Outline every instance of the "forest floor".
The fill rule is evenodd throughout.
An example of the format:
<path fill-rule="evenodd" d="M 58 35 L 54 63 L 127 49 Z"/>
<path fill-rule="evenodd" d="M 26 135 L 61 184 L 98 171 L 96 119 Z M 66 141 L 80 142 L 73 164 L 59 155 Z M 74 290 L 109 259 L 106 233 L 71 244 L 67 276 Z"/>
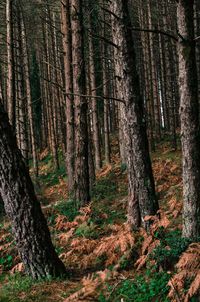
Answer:
<path fill-rule="evenodd" d="M 98 173 L 92 193 L 92 202 L 79 210 L 75 206 L 73 201 L 67 195 L 65 171 L 63 162 L 59 171 L 54 172 L 51 156 L 45 152 L 40 156 L 40 175 L 35 183 L 35 187 L 48 223 L 56 250 L 62 260 L 71 271 L 71 275 L 67 279 L 47 280 L 34 281 L 24 275 L 23 266 L 20 262 L 10 230 L 10 225 L 6 218 L 0 220 L 0 302 L 11 302 L 27 301 L 45 302 L 52 301 L 56 302 L 83 301 L 114 302 L 181 301 L 199 301 L 200 275 L 200 243 L 192 243 L 190 239 L 181 238 L 182 185 L 181 172 L 181 151 L 172 151 L 166 142 L 157 147 L 157 151 L 152 155 L 153 167 L 160 206 L 160 220 L 156 217 L 149 217 L 145 218 L 153 221 L 150 233 L 140 230 L 132 232 L 126 221 L 127 191 L 127 182 L 126 167 L 120 164 L 118 153 L 113 154 L 111 165 L 104 166 Z"/>

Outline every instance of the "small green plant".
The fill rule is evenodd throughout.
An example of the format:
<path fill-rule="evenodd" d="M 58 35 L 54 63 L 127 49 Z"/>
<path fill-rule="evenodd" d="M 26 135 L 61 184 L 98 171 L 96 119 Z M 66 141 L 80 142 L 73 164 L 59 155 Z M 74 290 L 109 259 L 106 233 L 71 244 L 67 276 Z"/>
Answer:
<path fill-rule="evenodd" d="M 20 302 L 21 300 L 21 298 L 19 296 L 20 293 L 24 293 L 29 292 L 29 291 L 32 286 L 36 281 L 33 280 L 29 277 L 25 277 L 18 273 L 14 275 L 8 277 L 8 280 L 6 280 L 6 284 L 1 287 L 0 297 L 0 301 L 3 302 Z"/>
<path fill-rule="evenodd" d="M 75 217 L 79 214 L 79 212 L 77 208 L 77 203 L 73 200 L 66 200 L 61 202 L 57 205 L 55 207 L 61 215 L 67 216 L 69 221 L 73 221 Z"/>
<path fill-rule="evenodd" d="M 96 239 L 98 237 L 98 233 L 96 229 L 96 225 L 91 221 L 87 222 L 84 222 L 76 229 L 75 234 L 78 236 L 92 239 Z"/>
<path fill-rule="evenodd" d="M 146 276 L 137 276 L 135 279 L 122 281 L 122 282 L 116 289 L 112 286 L 108 286 L 108 292 L 110 292 L 110 296 L 108 293 L 108 299 L 102 292 L 100 295 L 98 301 L 101 302 L 113 302 L 111 301 L 120 302 L 123 300 L 125 302 L 145 302 L 149 301 L 156 302 L 169 302 L 167 296 L 169 288 L 168 288 L 167 284 L 171 276 L 165 272 L 160 273 L 156 273 L 146 274 Z"/>
<path fill-rule="evenodd" d="M 164 270 L 172 269 L 175 264 L 178 260 L 181 254 L 186 250 L 190 243 L 192 243 L 192 239 L 188 238 L 182 238 L 181 236 L 181 232 L 178 230 L 171 231 L 166 233 L 161 229 L 157 232 L 156 236 L 160 241 L 160 243 L 153 251 L 150 256 L 151 259 L 155 259 L 158 266 L 161 266 Z"/>
<path fill-rule="evenodd" d="M 113 173 L 110 173 L 107 177 L 97 180 L 92 189 L 91 194 L 93 200 L 95 201 L 99 201 L 103 199 L 113 200 L 114 197 L 116 197 L 117 185 L 113 178 L 114 178 Z"/>
<path fill-rule="evenodd" d="M 122 163 L 120 168 L 122 173 L 124 173 L 127 169 L 127 164 L 126 163 Z"/>
<path fill-rule="evenodd" d="M 1 265 L 6 269 L 10 269 L 12 267 L 13 263 L 13 257 L 10 255 L 8 255 L 5 257 L 0 258 L 0 265 Z"/>

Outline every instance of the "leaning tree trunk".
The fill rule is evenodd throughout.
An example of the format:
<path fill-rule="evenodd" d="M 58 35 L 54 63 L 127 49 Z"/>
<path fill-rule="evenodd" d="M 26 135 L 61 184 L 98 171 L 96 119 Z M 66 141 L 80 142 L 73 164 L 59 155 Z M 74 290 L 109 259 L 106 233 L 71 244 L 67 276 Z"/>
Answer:
<path fill-rule="evenodd" d="M 200 161 L 199 136 L 198 93 L 197 74 L 195 54 L 194 27 L 193 19 L 194 15 L 193 7 L 194 1 L 190 0 L 179 0 L 177 11 L 179 36 L 178 50 L 179 60 L 179 76 L 180 102 L 181 135 L 182 153 L 183 179 L 183 197 L 184 201 L 183 212 L 183 237 L 195 237 L 200 236 Z"/>
<path fill-rule="evenodd" d="M 11 126 L 9 124 L 7 115 L 4 110 L 2 105 L 0 102 L 0 194 L 4 202 L 5 210 L 12 223 L 12 228 L 17 247 L 21 258 L 24 264 L 27 273 L 32 277 L 36 279 L 50 276 L 57 277 L 63 275 L 66 271 L 64 265 L 58 257 L 55 251 L 51 241 L 50 235 L 46 221 L 41 210 L 40 204 L 37 200 L 29 174 L 16 143 L 16 140 L 12 132 Z"/>

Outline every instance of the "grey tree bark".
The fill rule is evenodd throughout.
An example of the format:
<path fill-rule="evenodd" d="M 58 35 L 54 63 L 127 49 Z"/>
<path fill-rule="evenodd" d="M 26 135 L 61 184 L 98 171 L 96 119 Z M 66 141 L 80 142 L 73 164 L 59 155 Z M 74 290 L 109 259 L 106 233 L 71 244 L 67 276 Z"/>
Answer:
<path fill-rule="evenodd" d="M 133 227 L 138 227 L 142 224 L 147 230 L 150 224 L 144 220 L 145 216 L 150 215 L 155 215 L 158 209 L 158 204 L 155 192 L 155 188 L 149 152 L 148 141 L 146 131 L 146 126 L 143 111 L 143 100 L 141 96 L 140 89 L 139 78 L 136 66 L 137 64 L 134 46 L 134 42 L 131 29 L 131 24 L 128 5 L 129 5 L 129 1 L 121 0 L 113 0 L 111 6 L 113 14 L 112 16 L 113 34 L 114 42 L 117 46 L 115 55 L 116 77 L 119 92 L 121 93 L 121 97 L 119 97 L 125 101 L 125 112 L 126 136 L 125 141 L 127 148 L 127 160 L 129 180 L 129 193 L 128 218 Z"/>
<path fill-rule="evenodd" d="M 49 277 L 49 276 L 56 277 L 62 276 L 66 273 L 65 266 L 58 257 L 52 244 L 47 224 L 38 201 L 35 194 L 33 185 L 27 169 L 17 146 L 16 140 L 14 136 L 6 114 L 0 100 L 0 195 L 3 199 L 6 213 L 11 221 L 13 234 L 18 250 L 20 256 L 24 264 L 27 273 L 35 279 Z"/>
<path fill-rule="evenodd" d="M 183 237 L 195 237 L 200 236 L 200 154 L 199 143 L 200 139 L 199 126 L 199 114 L 197 74 L 195 52 L 194 29 L 194 25 L 193 21 L 194 13 L 193 9 L 194 1 L 192 0 L 179 0 L 177 10 L 179 36 L 180 36 L 178 45 L 179 65 L 179 79 L 180 101 L 181 138 L 182 150 L 183 183 L 183 197 L 184 201 L 183 210 L 183 231 L 182 233 Z"/>
<path fill-rule="evenodd" d="M 89 176 L 88 153 L 88 133 L 87 116 L 88 108 L 87 99 L 84 95 L 86 94 L 85 64 L 84 58 L 83 21 L 82 9 L 83 3 L 81 0 L 71 0 L 71 17 L 72 39 L 72 45 L 73 53 L 72 51 L 73 77 L 74 100 L 75 118 L 75 169 L 74 196 L 75 200 L 81 204 L 87 203 L 90 199 L 89 184 Z"/>

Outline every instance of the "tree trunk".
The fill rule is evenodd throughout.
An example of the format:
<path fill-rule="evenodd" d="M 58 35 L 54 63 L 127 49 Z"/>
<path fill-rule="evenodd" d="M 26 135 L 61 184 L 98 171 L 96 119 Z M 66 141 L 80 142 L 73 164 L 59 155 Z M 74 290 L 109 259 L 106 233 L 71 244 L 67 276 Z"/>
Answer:
<path fill-rule="evenodd" d="M 17 146 L 16 141 L 8 121 L 7 115 L 4 110 L 2 105 L 0 102 L 0 194 L 4 202 L 6 212 L 12 223 L 12 229 L 16 244 L 21 258 L 25 266 L 26 272 L 32 277 L 36 279 L 52 276 L 57 277 L 65 274 L 65 269 L 64 265 L 58 257 L 52 244 L 49 231 L 39 203 L 37 200 L 31 180 L 27 169 L 22 159 L 22 156 Z"/>
<path fill-rule="evenodd" d="M 181 133 L 182 154 L 183 176 L 183 197 L 184 201 L 183 214 L 183 237 L 195 237 L 200 236 L 200 162 L 199 135 L 198 96 L 197 73 L 195 55 L 194 26 L 193 20 L 194 14 L 193 7 L 194 1 L 190 0 L 180 0 L 178 4 L 177 10 L 179 38 L 178 48 L 179 60 L 179 85 L 181 102 L 180 105 Z"/>
<path fill-rule="evenodd" d="M 87 98 L 85 97 L 86 91 L 85 67 L 84 56 L 83 26 L 82 8 L 83 2 L 80 0 L 71 0 L 71 15 L 72 37 L 72 46 L 73 52 L 72 56 L 73 66 L 73 85 L 74 93 L 75 115 L 75 173 L 74 196 L 76 201 L 81 204 L 87 203 L 90 199 L 89 188 L 89 177 L 88 154 L 88 142 L 87 107 Z"/>
<path fill-rule="evenodd" d="M 68 191 L 71 193 L 73 189 L 74 181 L 74 123 L 73 100 L 73 96 L 68 93 L 73 93 L 72 65 L 71 67 L 72 58 L 71 31 L 70 32 L 71 27 L 70 16 L 70 9 L 69 0 L 65 0 L 62 4 L 62 9 L 61 13 L 62 19 L 63 44 L 64 54 L 64 60 L 65 82 L 66 104 L 66 162 L 68 182 Z"/>
<path fill-rule="evenodd" d="M 15 128 L 15 118 L 16 120 L 15 111 L 16 100 L 15 95 L 15 77 L 14 56 L 14 49 L 13 28 L 13 0 L 7 0 L 6 3 L 6 8 L 7 28 L 7 58 L 8 62 L 7 81 L 7 95 L 8 113 L 10 122 L 13 127 L 14 130 Z"/>
<path fill-rule="evenodd" d="M 136 60 L 133 36 L 132 38 L 131 23 L 129 13 L 127 0 L 112 0 L 113 14 L 114 41 L 118 46 L 118 54 L 115 55 L 117 83 L 119 88 L 118 91 L 122 91 L 121 99 L 122 97 L 125 101 L 126 123 L 126 141 L 128 158 L 127 162 L 128 166 L 129 180 L 129 214 L 128 212 L 129 220 L 134 227 L 140 226 L 140 222 L 147 230 L 150 225 L 143 219 L 148 215 L 155 215 L 158 209 L 158 204 L 155 192 L 155 188 L 149 152 L 145 121 L 143 113 L 143 100 L 140 93 L 140 87 L 138 74 L 136 66 Z"/>
<path fill-rule="evenodd" d="M 24 78 L 25 82 L 26 94 L 28 109 L 28 115 L 30 132 L 31 144 L 32 151 L 33 163 L 34 174 L 38 177 L 38 161 L 37 157 L 36 140 L 35 133 L 33 116 L 32 99 L 31 93 L 30 76 L 28 53 L 27 40 L 23 14 L 22 16 L 21 14 L 22 37 L 23 52 L 24 68 Z"/>
<path fill-rule="evenodd" d="M 94 99 L 91 99 L 92 105 L 91 107 L 92 111 L 92 122 L 93 128 L 92 126 L 93 132 L 93 136 L 94 148 L 95 154 L 94 152 L 95 158 L 95 166 L 96 170 L 100 169 L 102 165 L 101 158 L 101 150 L 99 133 L 99 129 L 98 110 L 96 96 L 97 95 L 96 90 L 96 86 L 95 69 L 94 52 L 93 41 L 91 36 L 89 36 L 89 73 L 91 89 L 91 95 L 94 96 Z M 92 25 L 91 24 L 91 16 L 89 19 L 89 27 L 91 30 Z"/>

